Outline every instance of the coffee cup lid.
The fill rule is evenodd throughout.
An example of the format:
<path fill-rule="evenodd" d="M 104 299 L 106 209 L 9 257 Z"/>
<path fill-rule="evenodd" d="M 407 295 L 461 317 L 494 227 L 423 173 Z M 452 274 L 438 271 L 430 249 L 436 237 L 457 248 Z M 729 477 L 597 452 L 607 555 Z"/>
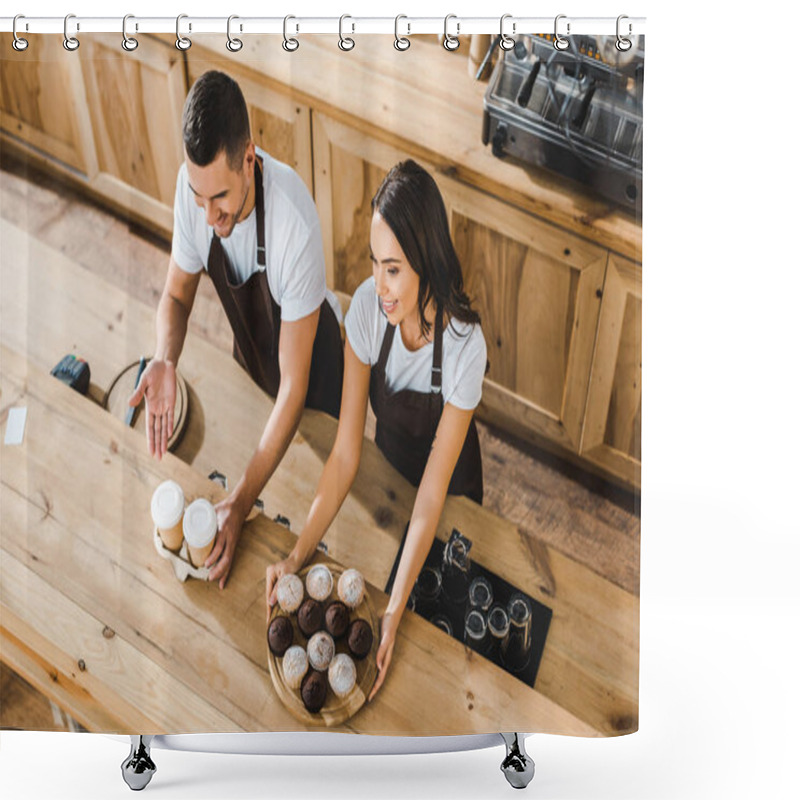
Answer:
<path fill-rule="evenodd" d="M 175 481 L 168 480 L 161 483 L 156 489 L 151 499 L 151 514 L 154 524 L 160 529 L 169 529 L 178 524 L 184 511 L 184 497 L 182 489 Z"/>
<path fill-rule="evenodd" d="M 187 507 L 183 519 L 183 528 L 184 536 L 189 546 L 199 548 L 206 546 L 213 540 L 217 532 L 217 521 L 215 508 L 206 498 L 198 498 Z"/>

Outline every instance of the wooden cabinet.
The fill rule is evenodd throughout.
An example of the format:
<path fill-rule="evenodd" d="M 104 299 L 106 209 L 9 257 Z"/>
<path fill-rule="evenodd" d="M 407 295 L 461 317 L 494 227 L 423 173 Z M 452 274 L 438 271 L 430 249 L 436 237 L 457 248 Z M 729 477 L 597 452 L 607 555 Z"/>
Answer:
<path fill-rule="evenodd" d="M 0 73 L 0 130 L 28 144 L 84 176 L 95 175 L 96 165 L 90 120 L 82 81 L 80 61 L 76 55 L 63 49 L 60 37 L 49 35 L 29 36 L 30 45 L 25 51 L 17 52 L 12 49 L 12 34 L 3 32 L 0 36 L 0 52 L 4 53 Z"/>
<path fill-rule="evenodd" d="M 259 81 L 259 76 L 245 67 L 220 58 L 217 53 L 195 45 L 186 53 L 189 87 L 207 70 L 216 69 L 223 70 L 237 81 L 248 104 L 251 130 L 255 143 L 276 159 L 291 166 L 301 176 L 312 195 L 314 191 L 312 157 L 311 117 L 309 107 L 291 98 L 288 94 L 277 92 L 264 85 L 263 80 Z"/>
<path fill-rule="evenodd" d="M 642 282 L 640 265 L 611 253 L 605 279 L 587 402 L 586 415 L 580 452 L 583 457 L 632 486 L 640 487 L 641 460 L 642 368 Z"/>
<path fill-rule="evenodd" d="M 166 231 L 171 231 L 173 201 L 177 174 L 183 159 L 181 131 L 181 111 L 186 91 L 182 54 L 156 39 L 147 39 L 142 47 L 129 53 L 120 49 L 120 36 L 98 34 L 84 39 L 79 50 L 82 73 L 95 142 L 98 173 L 90 179 L 94 189 Z"/>
<path fill-rule="evenodd" d="M 490 366 L 479 413 L 483 418 L 537 441 L 542 437 L 577 454 L 579 447 L 608 251 L 432 169 L 447 206 L 454 243 L 462 265 L 466 288 L 481 315 Z M 316 200 L 321 219 L 330 284 L 349 296 L 371 272 L 369 253 L 371 199 L 389 168 L 409 155 L 321 114 L 313 113 Z"/>

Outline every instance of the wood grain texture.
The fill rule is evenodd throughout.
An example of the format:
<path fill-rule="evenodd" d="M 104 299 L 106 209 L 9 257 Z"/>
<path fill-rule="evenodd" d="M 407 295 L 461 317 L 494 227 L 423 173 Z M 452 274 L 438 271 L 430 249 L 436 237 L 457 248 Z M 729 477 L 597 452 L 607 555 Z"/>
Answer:
<path fill-rule="evenodd" d="M 107 174 L 171 209 L 178 170 L 183 160 L 183 152 L 180 128 L 180 114 L 184 92 L 183 62 L 177 50 L 155 42 L 145 51 L 123 52 L 119 45 L 119 37 L 108 34 L 99 34 L 88 39 L 78 51 L 97 152 L 99 172 Z"/>
<path fill-rule="evenodd" d="M 29 37 L 30 46 L 26 50 L 19 53 L 11 48 L 12 37 L 10 33 L 1 33 L 0 38 L 0 50 L 12 56 L 0 59 L 2 66 L 0 73 L 0 128 L 50 154 L 63 163 L 90 177 L 96 172 L 96 162 L 88 115 L 88 107 L 81 79 L 80 66 L 72 53 L 66 53 L 57 37 L 38 35 Z"/>
<path fill-rule="evenodd" d="M 8 536 L 4 535 L 2 603 L 62 649 L 73 652 L 75 659 L 128 702 L 153 717 L 160 731 L 297 730 L 270 696 L 271 689 L 264 666 L 265 656 L 263 576 L 266 559 L 286 554 L 293 538 L 284 528 L 261 517 L 240 558 L 241 576 L 224 594 L 202 581 L 179 584 L 164 571 L 169 569 L 148 542 L 136 540 L 135 531 L 147 528 L 148 499 L 155 484 L 170 473 L 192 494 L 202 493 L 214 500 L 216 489 L 168 454 L 160 465 L 139 455 L 138 436 L 88 401 L 4 349 L 3 392 L 23 393 L 30 413 L 26 447 L 3 451 L 3 508 L 10 508 Z M 470 732 L 498 729 L 505 724 L 555 724 L 556 728 L 591 736 L 592 729 L 509 675 L 498 675 L 494 664 L 466 657 L 463 647 L 424 621 L 409 615 L 399 633 L 392 672 L 379 696 L 353 729 L 365 732 Z M 57 475 L 64 476 L 62 460 L 52 458 L 53 448 L 37 443 L 36 426 L 45 426 L 58 452 L 80 453 L 81 469 L 71 472 L 68 492 L 59 491 Z M 493 701 L 480 712 L 455 705 L 450 698 L 466 684 Z M 95 502 L 80 487 L 86 481 L 93 485 Z M 417 673 L 430 674 L 433 678 L 420 685 Z M 127 487 L 123 495 L 110 489 L 121 482 Z M 157 601 L 159 613 L 142 614 Z M 116 633 L 110 640 L 101 633 L 108 627 Z M 47 534 L 52 526 L 60 529 L 57 538 Z M 234 669 L 223 668 L 228 659 L 237 663 Z M 74 450 L 79 437 L 84 443 L 82 451 Z M 24 487 L 13 478 L 24 474 Z M 386 604 L 379 596 L 379 613 Z"/>
<path fill-rule="evenodd" d="M 634 263 L 613 254 L 610 258 L 603 293 L 603 304 L 598 325 L 597 340 L 587 400 L 586 418 L 581 447 L 581 455 L 623 477 L 631 486 L 638 487 L 641 481 L 641 317 L 642 303 L 641 271 Z"/>

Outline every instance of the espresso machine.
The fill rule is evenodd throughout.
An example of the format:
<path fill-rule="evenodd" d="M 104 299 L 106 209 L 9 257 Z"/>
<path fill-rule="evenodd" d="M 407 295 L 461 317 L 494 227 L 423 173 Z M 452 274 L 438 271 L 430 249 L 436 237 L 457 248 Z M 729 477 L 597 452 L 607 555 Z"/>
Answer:
<path fill-rule="evenodd" d="M 630 49 L 620 51 L 615 37 L 574 35 L 567 38 L 569 46 L 562 50 L 554 48 L 554 36 L 520 35 L 494 69 L 484 98 L 483 143 L 489 146 L 496 157 L 549 170 L 579 182 L 605 199 L 638 215 L 641 210 L 642 182 L 642 118 L 644 59 L 644 36 L 632 36 Z"/>

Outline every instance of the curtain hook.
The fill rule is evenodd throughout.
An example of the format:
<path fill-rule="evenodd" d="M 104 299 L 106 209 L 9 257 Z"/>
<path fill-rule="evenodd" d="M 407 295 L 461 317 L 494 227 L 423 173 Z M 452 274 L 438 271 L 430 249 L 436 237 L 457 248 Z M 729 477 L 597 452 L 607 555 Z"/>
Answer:
<path fill-rule="evenodd" d="M 128 36 L 126 31 L 127 21 L 134 18 L 134 15 L 130 14 L 126 14 L 123 18 L 122 27 L 122 37 L 121 47 L 128 52 L 131 52 L 137 48 L 139 43 L 136 38 Z"/>
<path fill-rule="evenodd" d="M 504 24 L 506 19 L 512 18 L 512 14 L 505 14 L 501 16 L 500 25 L 500 39 L 499 43 L 501 48 L 506 51 L 513 49 L 516 43 L 514 38 L 505 34 L 504 29 Z M 516 33 L 516 23 L 512 22 L 512 33 Z"/>
<path fill-rule="evenodd" d="M 77 50 L 80 44 L 77 38 L 68 35 L 68 20 L 77 16 L 74 14 L 66 14 L 64 21 L 64 36 L 63 47 L 70 52 Z M 79 26 L 76 22 L 76 30 L 79 30 Z"/>
<path fill-rule="evenodd" d="M 231 52 L 238 52 L 243 48 L 243 43 L 241 39 L 231 37 L 231 21 L 240 18 L 236 15 L 232 15 L 228 17 L 227 26 L 227 37 L 226 48 Z"/>
<path fill-rule="evenodd" d="M 617 18 L 616 33 L 616 41 L 615 46 L 618 51 L 625 52 L 631 49 L 632 45 L 632 41 L 628 38 L 621 36 L 620 29 L 622 20 L 628 20 L 629 18 L 625 15 L 621 15 Z M 632 26 L 630 22 L 628 22 L 628 35 L 632 34 Z"/>
<path fill-rule="evenodd" d="M 182 51 L 186 51 L 190 48 L 192 43 L 190 39 L 181 35 L 180 30 L 180 24 L 182 19 L 188 18 L 188 14 L 179 14 L 176 19 L 176 40 L 175 44 L 176 48 Z M 188 28 L 191 32 L 191 23 Z"/>
<path fill-rule="evenodd" d="M 293 52 L 299 48 L 299 41 L 295 38 L 289 38 L 287 35 L 287 25 L 289 20 L 294 20 L 297 18 L 288 14 L 284 19 L 283 28 L 283 38 L 284 40 L 282 44 L 283 48 L 288 52 Z M 299 25 L 295 28 L 299 33 Z"/>
<path fill-rule="evenodd" d="M 558 27 L 559 20 L 568 18 L 564 14 L 560 14 L 555 17 L 554 32 L 554 48 L 560 51 L 566 50 L 569 46 L 569 41 L 559 34 Z M 570 23 L 568 20 L 567 25 L 567 35 L 570 35 Z"/>
<path fill-rule="evenodd" d="M 460 31 L 460 22 L 456 21 L 456 36 L 451 36 L 448 32 L 448 24 L 450 19 L 457 19 L 457 15 L 453 14 L 449 14 L 445 17 L 444 24 L 444 38 L 442 43 L 444 48 L 450 52 L 457 50 L 460 45 L 460 42 L 457 37 Z"/>
<path fill-rule="evenodd" d="M 13 36 L 12 47 L 19 52 L 23 51 L 27 48 L 29 44 L 28 40 L 17 35 L 17 21 L 20 19 L 25 19 L 24 15 L 19 14 L 13 17 L 12 30 Z M 26 30 L 27 28 L 27 22 L 26 24 Z"/>
<path fill-rule="evenodd" d="M 411 43 L 409 39 L 405 37 L 400 37 L 398 31 L 400 19 L 407 19 L 407 15 L 398 15 L 395 19 L 395 38 L 394 47 L 399 51 L 404 51 L 409 49 Z M 406 22 L 407 28 L 407 32 L 410 36 L 410 24 Z"/>
<path fill-rule="evenodd" d="M 339 18 L 339 40 L 338 45 L 341 50 L 345 51 L 349 51 L 353 49 L 355 45 L 355 43 L 353 39 L 349 37 L 343 37 L 343 23 L 345 19 L 352 19 L 351 15 L 345 14 Z M 355 24 L 351 22 L 351 33 L 354 33 L 355 29 Z"/>

